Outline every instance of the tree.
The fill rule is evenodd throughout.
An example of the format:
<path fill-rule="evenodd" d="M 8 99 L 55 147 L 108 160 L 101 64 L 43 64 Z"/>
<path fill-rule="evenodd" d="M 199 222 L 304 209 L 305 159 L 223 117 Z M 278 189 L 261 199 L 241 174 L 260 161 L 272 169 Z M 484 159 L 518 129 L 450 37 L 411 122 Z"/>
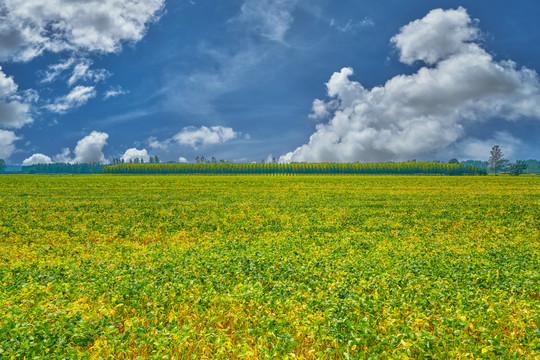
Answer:
<path fill-rule="evenodd" d="M 519 161 L 519 160 L 514 164 L 510 165 L 508 169 L 510 175 L 517 176 L 518 176 L 524 172 L 527 168 L 527 164 L 523 161 Z"/>
<path fill-rule="evenodd" d="M 454 158 L 453 158 L 449 160 L 448 163 L 449 164 L 459 164 L 459 163 L 458 159 Z"/>
<path fill-rule="evenodd" d="M 490 153 L 490 157 L 488 161 L 489 167 L 489 168 L 495 172 L 496 175 L 499 170 L 504 170 L 508 164 L 508 160 L 504 159 L 504 155 L 498 145 L 494 145 Z"/>
<path fill-rule="evenodd" d="M 0 159 L 0 173 L 4 172 L 6 167 L 5 163 L 3 159 Z"/>

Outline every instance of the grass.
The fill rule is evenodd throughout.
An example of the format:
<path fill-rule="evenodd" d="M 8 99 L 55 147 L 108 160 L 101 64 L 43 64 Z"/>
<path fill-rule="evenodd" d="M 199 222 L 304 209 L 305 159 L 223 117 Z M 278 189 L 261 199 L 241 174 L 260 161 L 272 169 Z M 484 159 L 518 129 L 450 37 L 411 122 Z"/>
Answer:
<path fill-rule="evenodd" d="M 314 176 L 22 176 L 0 176 L 0 359 L 79 358 L 234 359 L 345 359 L 539 359 L 540 355 L 540 178 L 536 177 Z"/>

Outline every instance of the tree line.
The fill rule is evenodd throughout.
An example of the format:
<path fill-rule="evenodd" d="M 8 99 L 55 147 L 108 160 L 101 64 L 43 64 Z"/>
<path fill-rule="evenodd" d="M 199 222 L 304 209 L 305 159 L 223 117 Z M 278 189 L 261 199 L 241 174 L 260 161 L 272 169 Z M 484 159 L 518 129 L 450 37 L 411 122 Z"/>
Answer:
<path fill-rule="evenodd" d="M 25 174 L 101 174 L 104 166 L 100 164 L 96 163 L 83 163 L 79 164 L 59 163 L 53 163 L 51 164 L 38 164 L 26 166 L 22 166 L 22 173 Z"/>
<path fill-rule="evenodd" d="M 210 174 L 255 174 L 278 175 L 323 174 L 334 174 L 338 175 L 355 174 L 372 174 L 405 175 L 414 174 L 437 175 L 486 175 L 488 171 L 473 166 L 428 162 L 382 163 L 288 163 L 284 164 L 278 163 L 237 163 L 217 162 L 215 163 L 170 163 L 158 164 L 154 163 L 136 164 L 120 164 L 103 167 L 102 172 L 106 174 Z"/>

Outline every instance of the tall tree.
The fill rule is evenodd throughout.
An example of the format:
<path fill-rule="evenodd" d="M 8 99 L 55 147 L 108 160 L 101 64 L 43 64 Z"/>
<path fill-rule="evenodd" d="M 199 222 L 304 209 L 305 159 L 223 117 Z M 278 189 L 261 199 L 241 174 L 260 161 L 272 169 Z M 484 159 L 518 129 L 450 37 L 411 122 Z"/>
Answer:
<path fill-rule="evenodd" d="M 6 167 L 5 163 L 3 159 L 0 159 L 0 173 L 4 172 Z"/>
<path fill-rule="evenodd" d="M 496 145 L 491 149 L 490 156 L 490 157 L 488 161 L 489 167 L 492 170 L 497 174 L 497 172 L 504 169 L 508 163 L 508 160 L 504 159 L 504 155 L 502 151 L 498 145 Z"/>

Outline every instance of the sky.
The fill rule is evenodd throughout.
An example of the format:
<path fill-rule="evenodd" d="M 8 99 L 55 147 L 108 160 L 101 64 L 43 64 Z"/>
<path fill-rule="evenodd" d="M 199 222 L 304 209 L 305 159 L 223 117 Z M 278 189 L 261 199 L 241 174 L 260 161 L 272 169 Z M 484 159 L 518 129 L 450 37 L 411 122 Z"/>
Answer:
<path fill-rule="evenodd" d="M 508 159 L 540 159 L 540 22 L 540 3 L 536 0 L 514 2 L 483 0 L 468 1 L 398 0 L 369 1 L 349 0 L 243 0 L 217 1 L 201 0 L 0 0 L 0 157 L 10 164 L 109 162 L 156 156 L 162 161 L 192 162 L 199 156 L 235 162 L 271 161 L 292 162 L 319 162 L 447 161 L 452 158 L 487 160 L 492 146 L 498 144 Z"/>

